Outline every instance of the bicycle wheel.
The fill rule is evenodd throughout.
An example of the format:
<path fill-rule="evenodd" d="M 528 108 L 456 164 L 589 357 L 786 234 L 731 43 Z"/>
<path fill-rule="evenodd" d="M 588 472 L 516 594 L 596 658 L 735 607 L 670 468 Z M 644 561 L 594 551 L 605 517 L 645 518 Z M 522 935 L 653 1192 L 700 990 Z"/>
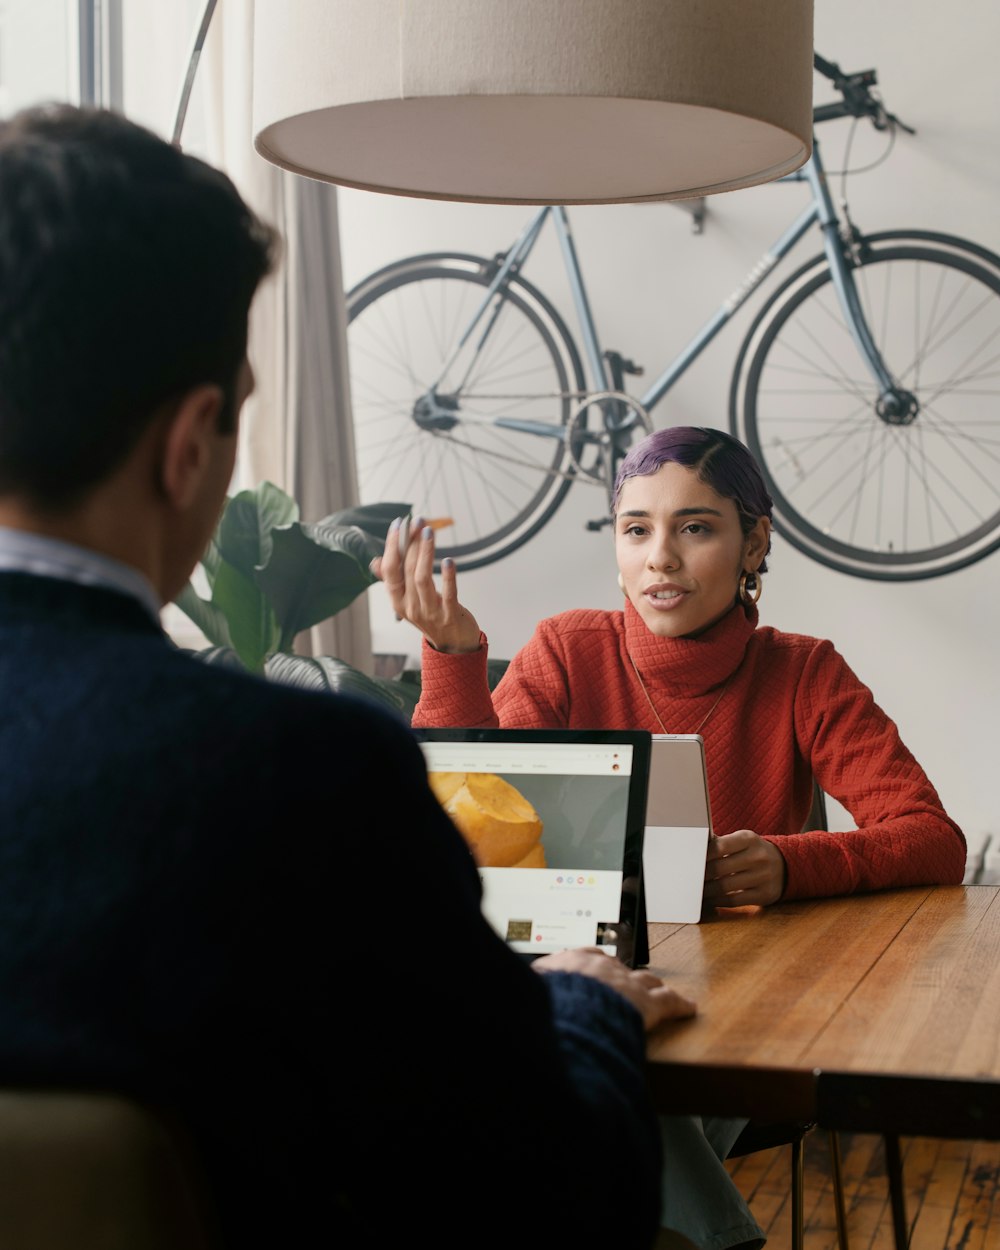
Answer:
<path fill-rule="evenodd" d="M 1000 272 L 982 263 L 994 254 L 945 235 L 939 248 L 928 231 L 914 245 L 895 235 L 884 242 L 863 241 L 854 280 L 870 327 L 886 365 L 913 401 L 903 413 L 879 414 L 879 392 L 843 318 L 825 258 L 820 255 L 791 276 L 758 315 L 740 351 L 731 392 L 731 427 L 758 458 L 774 502 L 775 529 L 797 548 L 824 565 L 854 576 L 889 582 L 937 577 L 969 565 L 1000 548 Z"/>
<path fill-rule="evenodd" d="M 356 462 L 361 503 L 407 500 L 425 517 L 451 519 L 438 533 L 437 560 L 450 556 L 459 568 L 472 569 L 497 561 L 521 546 L 551 519 L 577 474 L 567 444 L 567 423 L 585 386 L 578 352 L 558 312 L 536 288 L 517 275 L 498 294 L 464 346 L 459 342 L 482 303 L 497 266 L 495 261 L 464 254 L 427 254 L 399 261 L 368 277 L 348 294 L 348 338 Z M 511 428 L 518 421 L 531 428 Z"/>

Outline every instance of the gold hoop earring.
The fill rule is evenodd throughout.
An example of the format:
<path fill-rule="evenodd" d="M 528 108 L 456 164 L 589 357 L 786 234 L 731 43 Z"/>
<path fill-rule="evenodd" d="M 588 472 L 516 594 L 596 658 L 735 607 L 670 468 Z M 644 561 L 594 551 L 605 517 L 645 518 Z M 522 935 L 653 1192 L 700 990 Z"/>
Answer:
<path fill-rule="evenodd" d="M 620 590 L 625 594 L 625 587 L 623 575 L 619 571 L 617 578 L 617 582 Z"/>
<path fill-rule="evenodd" d="M 762 589 L 762 580 L 760 576 L 755 570 L 743 572 L 739 580 L 738 598 L 746 607 L 757 603 L 761 595 Z"/>

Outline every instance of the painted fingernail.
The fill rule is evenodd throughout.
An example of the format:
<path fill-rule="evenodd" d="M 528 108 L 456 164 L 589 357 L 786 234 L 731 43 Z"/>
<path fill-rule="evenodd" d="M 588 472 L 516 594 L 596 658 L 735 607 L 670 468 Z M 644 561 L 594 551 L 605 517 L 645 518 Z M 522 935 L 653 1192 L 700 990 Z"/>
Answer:
<path fill-rule="evenodd" d="M 400 527 L 402 519 L 401 517 L 397 517 L 390 522 L 389 531 L 390 533 L 396 531 Z"/>
<path fill-rule="evenodd" d="M 450 557 L 445 557 L 442 561 L 442 568 L 450 570 L 454 568 L 454 559 Z"/>
<path fill-rule="evenodd" d="M 433 538 L 433 531 L 432 527 L 428 525 L 423 528 L 422 535 L 423 540 L 428 541 Z"/>

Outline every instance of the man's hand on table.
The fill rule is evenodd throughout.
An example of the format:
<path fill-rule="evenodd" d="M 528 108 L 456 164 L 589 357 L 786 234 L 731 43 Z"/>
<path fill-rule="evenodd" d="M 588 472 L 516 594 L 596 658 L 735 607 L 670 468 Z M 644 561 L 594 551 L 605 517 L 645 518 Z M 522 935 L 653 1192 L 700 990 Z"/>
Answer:
<path fill-rule="evenodd" d="M 630 969 L 618 959 L 595 947 L 587 947 L 544 956 L 532 962 L 533 969 L 542 974 L 556 971 L 581 973 L 602 981 L 617 991 L 637 1008 L 641 1015 L 647 1032 L 666 1021 L 691 1017 L 696 1013 L 696 1005 L 665 984 L 660 978 L 647 970 Z"/>

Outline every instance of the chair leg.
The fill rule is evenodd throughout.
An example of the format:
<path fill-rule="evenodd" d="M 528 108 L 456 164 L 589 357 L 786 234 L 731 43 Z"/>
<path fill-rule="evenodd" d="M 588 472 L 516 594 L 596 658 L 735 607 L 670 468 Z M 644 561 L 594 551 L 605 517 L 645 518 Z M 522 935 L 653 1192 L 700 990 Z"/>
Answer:
<path fill-rule="evenodd" d="M 839 1250 L 848 1250 L 847 1219 L 843 1185 L 842 1164 L 839 1136 L 836 1130 L 831 1130 L 829 1134 L 829 1141 L 831 1157 L 838 1244 Z"/>
<path fill-rule="evenodd" d="M 909 1240 L 905 1207 L 905 1193 L 903 1185 L 903 1174 L 899 1138 L 894 1134 L 884 1134 L 884 1141 L 887 1173 L 889 1185 L 893 1225 L 894 1239 L 896 1250 L 908 1250 Z"/>
<path fill-rule="evenodd" d="M 804 1139 L 800 1135 L 792 1143 L 792 1250 L 803 1250 L 804 1238 Z"/>

